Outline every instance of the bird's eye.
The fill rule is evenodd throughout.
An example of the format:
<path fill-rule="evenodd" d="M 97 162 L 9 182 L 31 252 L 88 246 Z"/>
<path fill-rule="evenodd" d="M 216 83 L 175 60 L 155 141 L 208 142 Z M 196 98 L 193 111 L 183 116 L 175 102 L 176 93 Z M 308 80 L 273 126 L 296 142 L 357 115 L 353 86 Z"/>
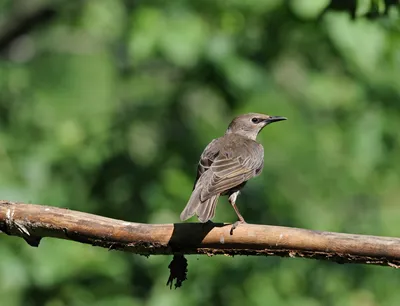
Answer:
<path fill-rule="evenodd" d="M 259 119 L 257 118 L 252 118 L 251 122 L 252 121 L 254 123 L 258 123 L 259 121 Z"/>

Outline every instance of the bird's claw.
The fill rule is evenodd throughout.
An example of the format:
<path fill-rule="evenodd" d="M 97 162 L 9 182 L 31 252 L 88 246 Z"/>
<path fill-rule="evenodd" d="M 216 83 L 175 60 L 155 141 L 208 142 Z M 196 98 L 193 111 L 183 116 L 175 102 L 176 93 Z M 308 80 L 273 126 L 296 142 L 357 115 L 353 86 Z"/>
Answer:
<path fill-rule="evenodd" d="M 245 224 L 247 223 L 243 220 L 239 220 L 237 221 L 233 224 L 232 225 L 230 232 L 230 235 L 233 235 L 234 228 L 235 230 L 239 224 Z"/>

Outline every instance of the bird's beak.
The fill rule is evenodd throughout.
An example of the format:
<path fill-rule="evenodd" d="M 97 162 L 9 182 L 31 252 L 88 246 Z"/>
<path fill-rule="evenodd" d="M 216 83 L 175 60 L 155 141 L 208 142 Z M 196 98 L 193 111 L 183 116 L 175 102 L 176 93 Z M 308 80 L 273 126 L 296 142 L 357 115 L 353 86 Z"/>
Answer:
<path fill-rule="evenodd" d="M 286 117 L 278 116 L 270 116 L 269 118 L 265 120 L 266 124 L 270 124 L 270 123 L 286 120 L 288 119 Z"/>

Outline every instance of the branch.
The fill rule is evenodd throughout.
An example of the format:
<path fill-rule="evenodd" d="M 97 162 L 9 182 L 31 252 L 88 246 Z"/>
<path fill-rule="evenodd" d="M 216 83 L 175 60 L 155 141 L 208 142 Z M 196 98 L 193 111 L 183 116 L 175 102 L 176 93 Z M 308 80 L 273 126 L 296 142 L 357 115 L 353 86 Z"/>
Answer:
<path fill-rule="evenodd" d="M 9 46 L 15 39 L 24 34 L 31 31 L 41 25 L 51 20 L 56 16 L 57 12 L 54 4 L 49 4 L 38 8 L 28 14 L 21 16 L 12 16 L 12 18 L 9 18 L 9 22 L 5 24 L 2 31 L 0 31 L 0 52 L 2 52 L 9 47 Z"/>
<path fill-rule="evenodd" d="M 286 227 L 248 224 L 239 225 L 232 235 L 230 233 L 231 225 L 212 223 L 143 224 L 122 221 L 81 212 L 48 206 L 16 203 L 8 201 L 0 201 L 0 230 L 9 235 L 19 236 L 23 238 L 32 246 L 38 246 L 42 237 L 50 237 L 70 240 L 101 247 L 130 252 L 143 255 L 192 254 L 223 255 L 253 255 L 309 258 L 329 260 L 341 263 L 360 263 L 395 267 L 400 268 L 400 238 L 395 238 L 316 231 Z"/>

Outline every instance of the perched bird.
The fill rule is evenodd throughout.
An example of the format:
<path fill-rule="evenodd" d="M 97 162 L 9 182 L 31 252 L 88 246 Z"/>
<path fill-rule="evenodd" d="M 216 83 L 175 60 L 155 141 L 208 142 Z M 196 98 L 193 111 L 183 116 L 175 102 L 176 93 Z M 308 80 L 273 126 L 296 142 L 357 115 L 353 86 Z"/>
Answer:
<path fill-rule="evenodd" d="M 233 224 L 232 229 L 236 228 L 238 224 L 245 222 L 236 205 L 236 201 L 241 189 L 246 183 L 250 179 L 260 174 L 263 168 L 264 162 L 264 147 L 255 140 L 259 132 L 268 124 L 279 121 L 285 120 L 288 118 L 277 116 L 272 116 L 255 113 L 250 113 L 235 117 L 230 124 L 224 136 L 213 140 L 207 146 L 201 155 L 197 170 L 197 175 L 191 196 L 185 208 L 180 215 L 180 219 L 184 221 L 196 214 L 200 222 L 206 222 L 214 217 L 217 202 L 219 197 L 223 195 L 228 195 L 230 203 L 238 216 L 239 220 Z"/>

